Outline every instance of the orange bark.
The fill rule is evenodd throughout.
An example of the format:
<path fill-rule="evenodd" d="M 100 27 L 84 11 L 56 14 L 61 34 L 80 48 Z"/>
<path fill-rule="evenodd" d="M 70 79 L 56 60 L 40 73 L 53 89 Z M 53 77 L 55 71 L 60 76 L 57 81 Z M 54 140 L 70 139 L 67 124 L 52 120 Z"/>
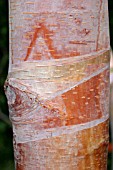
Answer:
<path fill-rule="evenodd" d="M 97 0 L 93 1 L 89 0 L 43 0 L 39 1 L 17 0 L 10 0 L 10 62 L 8 78 L 6 84 L 6 93 L 8 100 L 11 121 L 13 125 L 14 139 L 14 150 L 16 166 L 17 170 L 67 170 L 80 170 L 84 169 L 99 170 L 107 170 L 107 162 L 108 135 L 109 103 L 109 40 L 108 19 L 107 0 Z"/>

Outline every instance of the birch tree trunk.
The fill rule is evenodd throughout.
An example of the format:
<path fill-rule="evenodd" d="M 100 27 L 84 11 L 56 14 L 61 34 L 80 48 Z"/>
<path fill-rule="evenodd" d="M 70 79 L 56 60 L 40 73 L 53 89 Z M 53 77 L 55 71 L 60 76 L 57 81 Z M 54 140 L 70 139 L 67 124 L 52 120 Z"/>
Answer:
<path fill-rule="evenodd" d="M 10 55 L 9 72 L 7 80 L 5 84 L 6 93 L 8 100 L 11 121 L 12 121 L 14 137 L 14 153 L 16 170 L 102 170 L 107 170 L 107 164 L 108 130 L 109 106 L 109 39 L 108 16 L 108 7 L 107 0 L 20 0 L 10 0 Z"/>

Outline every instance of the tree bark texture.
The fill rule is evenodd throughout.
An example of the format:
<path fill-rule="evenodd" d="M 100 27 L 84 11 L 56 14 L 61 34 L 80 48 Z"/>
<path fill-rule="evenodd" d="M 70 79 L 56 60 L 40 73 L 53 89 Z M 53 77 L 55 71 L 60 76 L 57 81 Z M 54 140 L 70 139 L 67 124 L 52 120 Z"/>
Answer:
<path fill-rule="evenodd" d="M 8 100 L 11 121 L 12 121 L 14 137 L 14 153 L 16 170 L 107 170 L 107 152 L 108 142 L 109 96 L 109 39 L 108 16 L 108 7 L 107 0 L 20 0 L 10 0 L 10 21 L 10 55 L 9 72 L 7 80 L 5 84 L 6 93 Z"/>

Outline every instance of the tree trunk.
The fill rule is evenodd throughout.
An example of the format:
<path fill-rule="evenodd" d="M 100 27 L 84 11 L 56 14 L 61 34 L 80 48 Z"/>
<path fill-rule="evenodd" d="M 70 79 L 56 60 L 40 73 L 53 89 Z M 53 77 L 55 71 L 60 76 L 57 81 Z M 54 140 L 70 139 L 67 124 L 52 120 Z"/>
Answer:
<path fill-rule="evenodd" d="M 108 17 L 108 7 L 107 0 L 40 0 L 10 0 L 10 54 L 9 73 L 5 85 L 8 101 L 11 121 L 12 121 L 14 137 L 14 150 L 16 170 L 101 170 L 107 170 L 107 164 L 108 131 L 109 107 L 109 40 Z"/>

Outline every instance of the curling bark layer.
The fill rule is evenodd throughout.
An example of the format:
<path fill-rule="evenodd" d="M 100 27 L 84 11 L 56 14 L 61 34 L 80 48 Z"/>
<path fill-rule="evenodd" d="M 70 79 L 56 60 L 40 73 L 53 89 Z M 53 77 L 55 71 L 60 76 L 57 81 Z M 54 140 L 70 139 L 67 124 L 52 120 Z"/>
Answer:
<path fill-rule="evenodd" d="M 8 100 L 11 121 L 13 125 L 14 139 L 14 152 L 15 156 L 16 170 L 65 170 L 80 170 L 84 169 L 99 170 L 107 170 L 107 164 L 108 129 L 109 109 L 109 38 L 108 19 L 107 0 L 57 0 L 43 0 L 39 1 L 31 0 L 10 0 L 10 62 L 8 78 L 5 84 L 6 93 Z"/>

